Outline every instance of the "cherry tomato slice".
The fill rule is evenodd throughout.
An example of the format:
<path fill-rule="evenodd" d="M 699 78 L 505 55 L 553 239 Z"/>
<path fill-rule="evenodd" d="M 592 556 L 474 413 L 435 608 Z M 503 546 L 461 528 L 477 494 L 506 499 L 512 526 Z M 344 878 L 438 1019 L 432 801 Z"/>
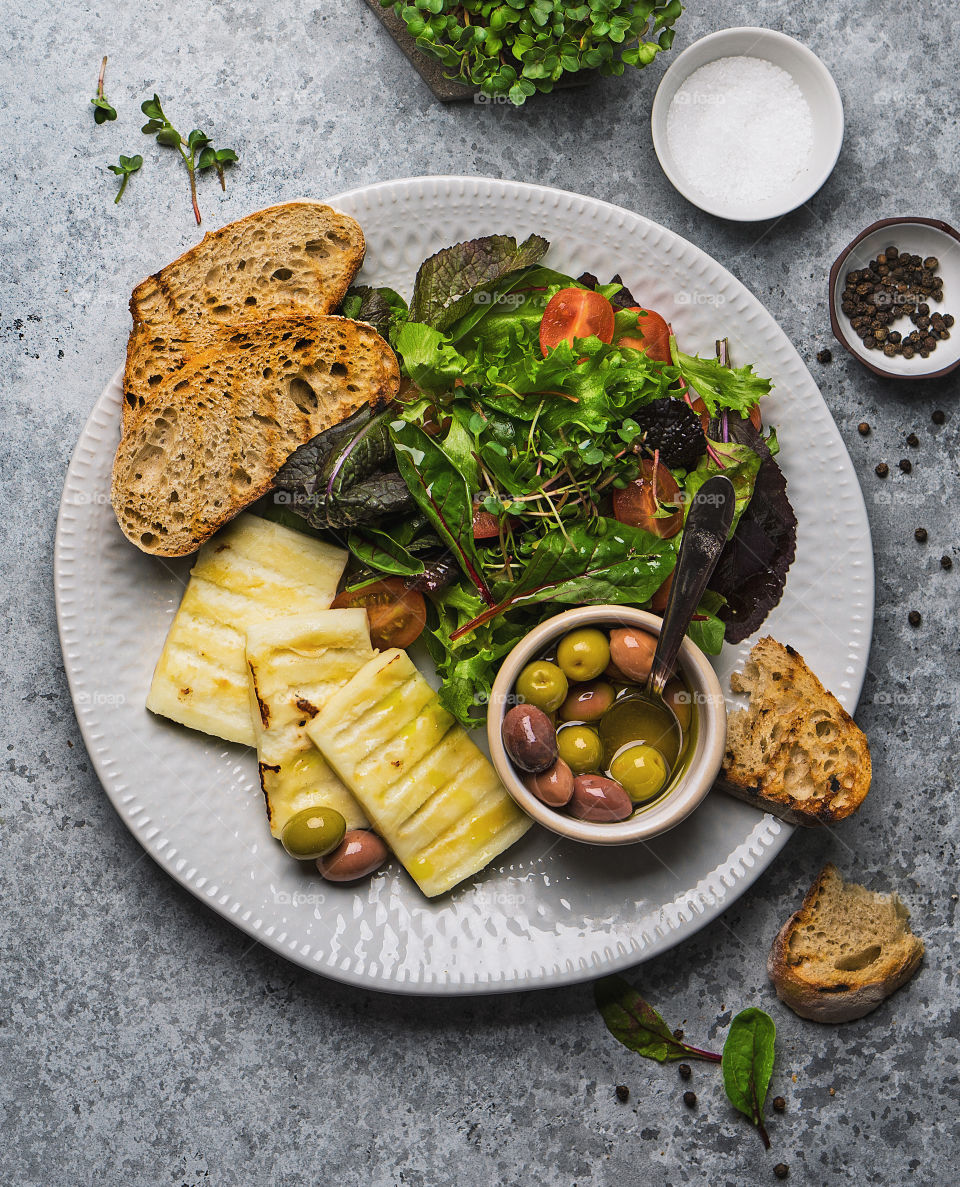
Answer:
<path fill-rule="evenodd" d="M 671 362 L 669 339 L 670 329 L 664 318 L 656 312 L 638 307 L 629 307 L 629 312 L 638 312 L 637 334 L 629 333 L 617 338 L 616 345 L 630 347 L 644 352 L 652 359 L 664 362 Z"/>
<path fill-rule="evenodd" d="M 757 432 L 761 432 L 763 426 L 761 413 L 759 404 L 755 404 L 750 410 L 749 415 L 750 422 Z"/>
<path fill-rule="evenodd" d="M 418 638 L 424 628 L 426 620 L 426 604 L 420 591 L 408 590 L 400 578 L 388 578 L 353 590 L 341 592 L 334 600 L 331 608 L 366 607 L 372 646 L 379 649 L 392 647 L 407 648 Z"/>
<path fill-rule="evenodd" d="M 650 605 L 651 612 L 662 616 L 665 611 L 673 581 L 674 573 L 673 570 L 651 598 Z"/>
<path fill-rule="evenodd" d="M 614 330 L 614 310 L 609 301 L 601 294 L 591 290 L 576 288 L 565 288 L 557 292 L 547 304 L 540 325 L 540 344 L 543 355 L 547 355 L 561 342 L 565 341 L 573 345 L 574 339 L 595 336 L 607 343 L 612 341 Z"/>
<path fill-rule="evenodd" d="M 614 493 L 613 500 L 614 515 L 619 521 L 642 529 L 663 539 L 671 538 L 680 531 L 683 521 L 682 509 L 679 505 L 679 487 L 668 468 L 662 462 L 655 465 L 651 459 L 642 459 L 640 476 L 625 488 Z M 670 511 L 667 515 L 657 515 L 658 508 L 661 512 Z"/>

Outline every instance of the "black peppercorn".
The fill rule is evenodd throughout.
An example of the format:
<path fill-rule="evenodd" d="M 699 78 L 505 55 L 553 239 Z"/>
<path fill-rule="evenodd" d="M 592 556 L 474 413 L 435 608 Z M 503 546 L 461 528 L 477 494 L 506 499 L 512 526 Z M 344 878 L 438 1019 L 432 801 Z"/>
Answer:
<path fill-rule="evenodd" d="M 929 271 L 936 271 L 939 267 L 939 260 L 933 256 L 929 256 L 922 261 L 922 266 Z"/>
<path fill-rule="evenodd" d="M 912 462 L 908 459 L 905 458 L 900 460 L 899 465 L 900 470 L 905 473 L 912 473 Z"/>
<path fill-rule="evenodd" d="M 690 1065 L 684 1063 L 678 1064 L 678 1072 L 681 1078 L 686 1080 L 690 1079 L 692 1072 Z"/>
<path fill-rule="evenodd" d="M 950 556 L 945 554 L 941 557 L 940 562 L 941 568 L 946 571 L 952 570 L 952 560 Z"/>
<path fill-rule="evenodd" d="M 926 529 L 922 527 L 918 527 L 914 532 L 915 540 L 919 543 L 925 543 L 929 537 Z"/>
<path fill-rule="evenodd" d="M 921 614 L 915 610 L 911 610 L 908 615 L 909 624 L 913 627 L 920 627 L 922 620 Z"/>
<path fill-rule="evenodd" d="M 865 436 L 869 435 L 871 430 L 869 424 L 865 421 L 859 423 L 858 427 L 858 431 L 860 435 Z"/>
<path fill-rule="evenodd" d="M 774 1174 L 777 1179 L 784 1180 L 788 1178 L 789 1174 L 789 1168 L 787 1164 L 783 1163 L 779 1163 L 774 1166 Z"/>
<path fill-rule="evenodd" d="M 907 435 L 906 440 L 908 445 L 912 447 L 917 447 L 919 444 L 919 439 L 915 433 L 912 432 Z"/>
<path fill-rule="evenodd" d="M 781 1096 L 778 1096 L 773 1099 L 772 1104 L 774 1111 L 781 1113 L 785 1111 L 786 1105 L 785 1098 Z"/>
<path fill-rule="evenodd" d="M 881 462 L 876 465 L 875 470 L 876 475 L 881 478 L 885 478 L 889 472 L 889 467 L 885 462 Z"/>
<path fill-rule="evenodd" d="M 816 358 L 819 363 L 824 364 L 830 363 L 832 360 L 832 351 L 828 348 L 823 348 L 817 352 Z"/>
<path fill-rule="evenodd" d="M 695 1092 L 688 1090 L 683 1093 L 683 1101 L 685 1105 L 692 1108 L 696 1103 L 697 1098 Z"/>
<path fill-rule="evenodd" d="M 629 1088 L 625 1085 L 621 1084 L 616 1086 L 615 1093 L 617 1100 L 625 1104 L 629 1099 Z"/>

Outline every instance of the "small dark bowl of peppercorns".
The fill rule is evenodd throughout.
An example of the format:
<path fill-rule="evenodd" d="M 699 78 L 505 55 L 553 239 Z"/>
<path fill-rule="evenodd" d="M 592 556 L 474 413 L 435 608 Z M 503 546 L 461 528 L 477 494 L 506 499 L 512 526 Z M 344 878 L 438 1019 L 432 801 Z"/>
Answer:
<path fill-rule="evenodd" d="M 943 221 L 914 217 L 884 219 L 866 228 L 842 251 L 830 270 L 829 297 L 831 323 L 835 338 L 855 357 L 877 375 L 901 379 L 931 378 L 946 375 L 960 365 L 960 325 L 955 325 L 951 307 L 960 312 L 960 233 Z"/>

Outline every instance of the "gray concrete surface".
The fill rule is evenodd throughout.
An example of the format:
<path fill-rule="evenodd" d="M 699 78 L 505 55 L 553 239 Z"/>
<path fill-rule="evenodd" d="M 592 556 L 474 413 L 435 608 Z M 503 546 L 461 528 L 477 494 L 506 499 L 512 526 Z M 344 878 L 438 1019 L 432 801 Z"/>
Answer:
<path fill-rule="evenodd" d="M 491 1184 L 741 1184 L 770 1182 L 781 1159 L 796 1183 L 947 1183 L 956 1181 L 960 999 L 953 942 L 957 904 L 957 641 L 956 382 L 895 385 L 873 378 L 837 350 L 830 367 L 813 360 L 829 339 L 824 278 L 836 251 L 869 220 L 900 212 L 956 219 L 958 11 L 942 0 L 920 7 L 881 1 L 691 4 L 679 26 L 678 49 L 714 28 L 772 24 L 808 43 L 832 69 L 845 101 L 848 134 L 837 171 L 809 206 L 773 225 L 729 226 L 700 214 L 673 191 L 655 163 L 647 115 L 663 66 L 513 109 L 436 104 L 360 0 L 124 4 L 6 0 L 0 37 L 0 142 L 3 160 L 0 286 L 4 608 L 0 1018 L 0 1177 L 8 1184 L 394 1184 L 481 1187 Z M 678 1076 L 619 1049 L 601 1027 L 589 988 L 458 1002 L 401 1000 L 340 988 L 261 950 L 170 881 L 141 852 L 111 809 L 83 753 L 61 666 L 50 582 L 54 521 L 64 469 L 86 414 L 123 353 L 131 284 L 196 240 L 181 175 L 139 132 L 138 102 L 156 88 L 185 123 L 198 122 L 242 154 L 224 197 L 208 180 L 201 197 L 210 227 L 269 202 L 397 176 L 453 171 L 551 182 L 637 209 L 699 243 L 739 275 L 769 306 L 810 364 L 854 457 L 870 511 L 877 557 L 878 601 L 871 668 L 858 715 L 874 746 L 875 788 L 861 814 L 834 833 L 797 835 L 771 870 L 712 928 L 634 975 L 670 1019 L 718 1042 L 733 1011 L 752 1003 L 772 1011 L 781 1035 L 773 1089 L 788 1105 L 771 1123 L 771 1153 L 724 1102 L 717 1075 L 695 1068 L 696 1109 L 683 1107 Z M 777 1003 L 763 973 L 767 945 L 824 858 L 874 885 L 899 887 L 929 950 L 915 982 L 866 1020 L 832 1029 L 801 1022 Z M 95 129 L 89 105 L 101 54 L 110 54 L 107 93 L 121 111 L 119 123 Z M 148 158 L 119 208 L 104 165 L 122 151 Z M 910 455 L 914 471 L 879 484 L 872 465 Z M 632 1089 L 627 1106 L 614 1100 L 616 1083 Z M 909 607 L 924 613 L 919 630 L 906 624 Z M 940 572 L 940 554 L 954 555 L 953 574 Z M 912 529 L 923 524 L 931 542 L 916 545 Z"/>

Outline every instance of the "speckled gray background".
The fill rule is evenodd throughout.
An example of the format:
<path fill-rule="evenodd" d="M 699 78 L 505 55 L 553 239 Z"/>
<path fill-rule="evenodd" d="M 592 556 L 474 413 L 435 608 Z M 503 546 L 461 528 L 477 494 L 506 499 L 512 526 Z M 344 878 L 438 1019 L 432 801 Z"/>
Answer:
<path fill-rule="evenodd" d="M 0 328 L 4 406 L 2 561 L 4 608 L 0 1002 L 0 1163 L 5 1184 L 452 1184 L 741 1184 L 770 1182 L 781 1159 L 797 1183 L 955 1182 L 960 1007 L 953 941 L 957 900 L 957 592 L 960 537 L 952 508 L 957 454 L 956 382 L 895 385 L 873 378 L 839 352 L 830 367 L 813 360 L 828 338 L 824 279 L 835 253 L 869 220 L 902 212 L 956 219 L 958 12 L 948 3 L 692 3 L 679 26 L 677 49 L 715 28 L 771 24 L 807 42 L 830 66 L 844 98 L 848 133 L 837 171 L 808 207 L 773 225 L 729 226 L 701 214 L 670 189 L 652 154 L 647 114 L 663 67 L 512 108 L 438 105 L 360 0 L 100 3 L 6 0 L 2 22 Z M 771 1153 L 725 1103 L 717 1074 L 695 1068 L 696 1109 L 683 1107 L 678 1076 L 619 1049 L 595 1015 L 590 987 L 471 1001 L 414 1001 L 362 993 L 316 978 L 255 946 L 158 871 L 123 828 L 88 766 L 62 672 L 50 582 L 54 521 L 65 465 L 91 405 L 122 357 L 127 329 L 126 296 L 135 281 L 196 241 L 182 175 L 139 131 L 139 101 L 158 89 L 173 117 L 238 147 L 242 160 L 224 195 L 207 179 L 200 198 L 210 227 L 279 200 L 408 174 L 462 172 L 548 182 L 635 208 L 712 252 L 764 300 L 808 361 L 840 426 L 863 482 L 877 553 L 878 603 L 871 667 L 858 715 L 874 747 L 875 787 L 862 812 L 834 833 L 796 836 L 771 870 L 715 926 L 634 974 L 650 998 L 692 1035 L 718 1044 L 734 1011 L 758 1003 L 773 1013 L 781 1035 L 773 1091 L 787 1097 L 787 1112 L 771 1120 Z M 867 1019 L 835 1029 L 801 1022 L 776 1002 L 763 972 L 767 946 L 824 858 L 873 885 L 899 887 L 928 946 L 927 964 L 909 987 Z M 101 54 L 110 54 L 107 94 L 121 111 L 119 122 L 95 129 L 89 103 Z M 122 151 L 147 158 L 119 207 L 105 165 Z M 872 472 L 881 457 L 894 468 L 885 485 Z M 629 1105 L 613 1098 L 619 1082 L 631 1086 Z M 923 611 L 920 629 L 907 626 L 909 607 Z M 944 574 L 937 563 L 946 551 L 958 566 Z M 916 525 L 930 532 L 926 547 L 913 542 Z M 911 476 L 894 466 L 909 454 Z"/>

